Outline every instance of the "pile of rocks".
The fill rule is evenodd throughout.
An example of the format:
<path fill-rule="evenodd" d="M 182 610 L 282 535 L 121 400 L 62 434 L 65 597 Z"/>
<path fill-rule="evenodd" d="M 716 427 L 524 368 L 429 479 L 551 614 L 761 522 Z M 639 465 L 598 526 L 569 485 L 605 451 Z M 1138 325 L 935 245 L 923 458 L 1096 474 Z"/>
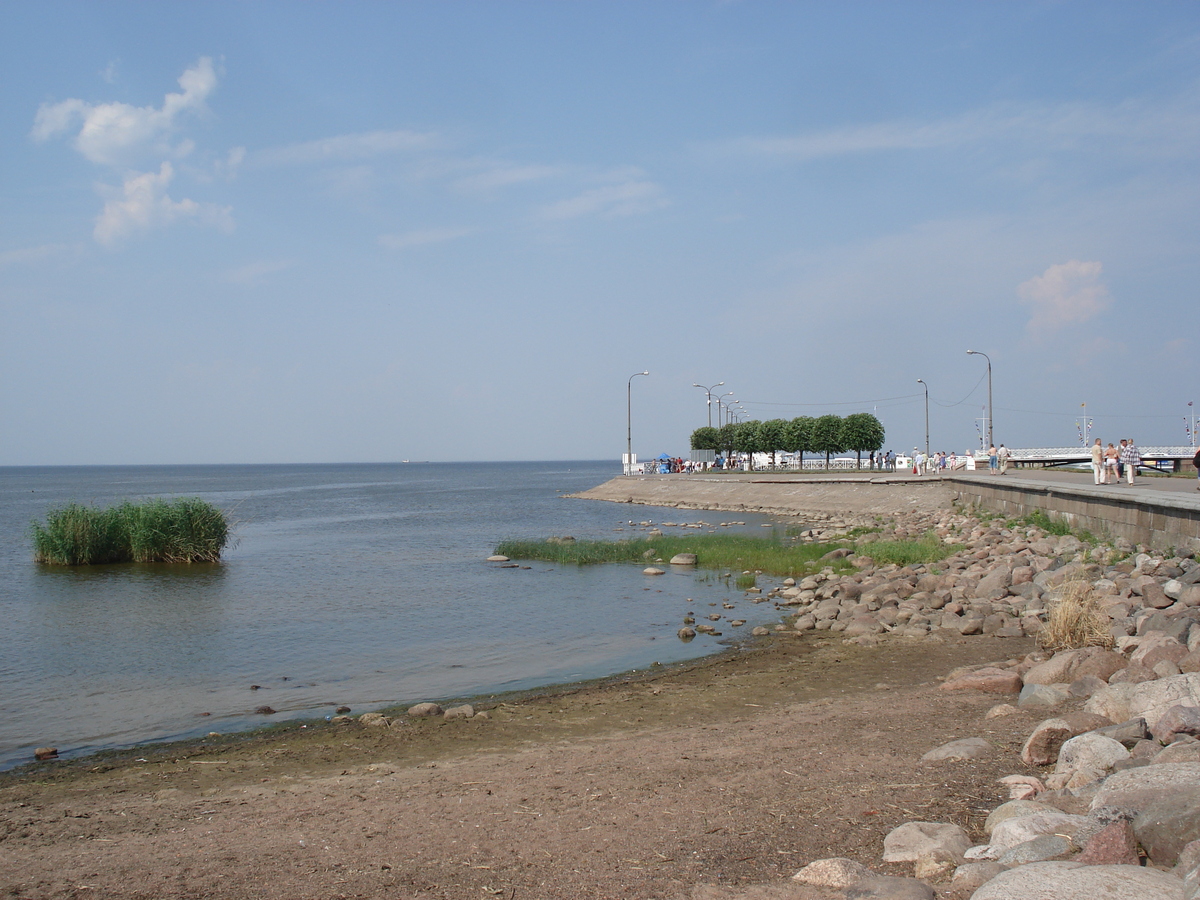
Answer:
<path fill-rule="evenodd" d="M 841 632 L 845 637 L 867 642 L 873 635 L 889 634 L 919 637 L 947 629 L 960 635 L 1035 636 L 1043 628 L 1049 607 L 1068 590 L 1085 583 L 1098 610 L 1105 616 L 1115 638 L 1134 636 L 1139 628 L 1164 631 L 1178 637 L 1181 617 L 1190 628 L 1187 611 L 1200 606 L 1200 565 L 1190 556 L 1151 555 L 1120 541 L 1114 546 L 1085 544 L 1073 535 L 1053 536 L 1036 527 L 997 527 L 970 515 L 948 512 L 940 514 L 913 514 L 898 520 L 901 524 L 868 539 L 911 539 L 929 531 L 962 550 L 932 566 L 875 565 L 868 542 L 852 560 L 860 571 L 847 575 L 837 575 L 831 566 L 796 583 L 792 578 L 772 594 L 779 606 L 789 608 L 790 622 L 779 630 Z M 1128 681 L 1153 677 L 1151 670 L 1162 662 L 1158 674 L 1171 674 L 1196 661 L 1171 656 L 1172 651 L 1130 661 L 1138 667 L 1124 676 Z M 1155 616 L 1149 626 L 1142 624 L 1148 615 Z"/>

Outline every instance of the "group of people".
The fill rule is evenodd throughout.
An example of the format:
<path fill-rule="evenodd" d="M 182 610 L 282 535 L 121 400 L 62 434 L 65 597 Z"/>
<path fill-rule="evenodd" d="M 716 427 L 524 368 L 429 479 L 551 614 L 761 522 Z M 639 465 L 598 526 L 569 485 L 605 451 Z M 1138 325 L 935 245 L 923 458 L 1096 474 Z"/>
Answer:
<path fill-rule="evenodd" d="M 1142 461 L 1139 450 L 1132 439 L 1121 439 L 1117 448 L 1111 441 L 1105 448 L 1098 437 L 1091 448 L 1091 460 L 1095 484 L 1119 484 L 1123 475 L 1130 486 L 1135 483 L 1136 472 Z"/>
<path fill-rule="evenodd" d="M 914 448 L 913 455 L 913 474 L 922 475 L 932 472 L 943 476 L 948 468 L 951 472 L 960 465 L 957 455 L 951 451 L 948 455 L 945 451 L 939 451 L 928 456 L 918 448 Z"/>
<path fill-rule="evenodd" d="M 1008 468 L 1010 456 L 1010 452 L 1003 443 L 998 448 L 994 445 L 990 446 L 988 451 L 989 465 L 989 473 L 992 475 L 1001 475 L 1006 474 Z"/>

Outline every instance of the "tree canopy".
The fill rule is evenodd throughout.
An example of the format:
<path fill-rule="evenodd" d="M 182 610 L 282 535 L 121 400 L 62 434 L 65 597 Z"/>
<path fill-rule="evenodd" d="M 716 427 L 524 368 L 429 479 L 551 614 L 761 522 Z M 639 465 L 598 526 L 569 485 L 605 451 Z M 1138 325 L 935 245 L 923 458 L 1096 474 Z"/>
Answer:
<path fill-rule="evenodd" d="M 805 453 L 825 454 L 827 469 L 832 454 L 855 450 L 860 467 L 862 452 L 882 450 L 885 437 L 883 425 L 873 414 L 855 413 L 845 417 L 829 414 L 817 418 L 802 416 L 789 420 L 777 419 L 726 424 L 719 428 L 699 427 L 691 434 L 691 447 L 698 450 L 712 450 L 729 454 L 736 452 L 745 454 L 768 453 L 772 455 L 772 465 L 776 465 L 778 452 L 798 454 L 802 466 Z"/>
<path fill-rule="evenodd" d="M 841 441 L 844 450 L 852 450 L 856 452 L 859 466 L 861 466 L 861 456 L 863 452 L 877 451 L 882 449 L 885 433 L 882 424 L 874 415 L 867 413 L 854 413 L 842 419 L 841 434 Z"/>
<path fill-rule="evenodd" d="M 715 451 L 720 449 L 720 437 L 717 429 L 709 426 L 705 426 L 696 429 L 692 434 L 690 444 L 692 449 L 697 450 L 710 450 Z"/>

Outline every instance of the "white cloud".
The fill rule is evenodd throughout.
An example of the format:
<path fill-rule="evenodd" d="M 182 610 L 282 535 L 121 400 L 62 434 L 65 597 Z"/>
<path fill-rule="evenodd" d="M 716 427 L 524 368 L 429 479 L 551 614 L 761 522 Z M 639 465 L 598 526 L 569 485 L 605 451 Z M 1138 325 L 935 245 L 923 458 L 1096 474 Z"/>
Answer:
<path fill-rule="evenodd" d="M 372 158 L 378 156 L 428 148 L 438 145 L 437 135 L 404 130 L 376 131 L 336 136 L 262 151 L 255 155 L 257 160 L 269 164 L 310 164 L 328 162 L 342 162 Z"/>
<path fill-rule="evenodd" d="M 56 255 L 66 249 L 66 245 L 56 244 L 49 244 L 34 247 L 22 248 L 0 252 L 0 270 L 17 265 L 31 265 Z"/>
<path fill-rule="evenodd" d="M 602 215 L 610 217 L 648 213 L 669 205 L 660 186 L 650 181 L 636 180 L 589 189 L 574 197 L 544 206 L 540 212 L 542 218 L 550 220 L 565 220 L 590 215 Z"/>
<path fill-rule="evenodd" d="M 290 269 L 294 264 L 294 260 L 261 260 L 238 267 L 226 272 L 224 276 L 224 280 L 231 283 L 243 285 L 259 284 L 269 276 Z"/>
<path fill-rule="evenodd" d="M 567 167 L 551 165 L 491 163 L 482 171 L 459 179 L 454 183 L 456 188 L 468 192 L 488 192 L 515 185 L 539 181 L 560 176 L 568 171 Z"/>
<path fill-rule="evenodd" d="M 206 99 L 216 86 L 217 78 L 210 58 L 202 57 L 196 65 L 186 70 L 178 80 L 182 93 L 167 93 L 161 107 L 137 107 L 118 102 L 93 105 L 78 99 L 69 99 L 56 104 L 44 104 L 39 108 L 31 135 L 35 140 L 42 141 L 80 127 L 72 145 L 86 158 L 95 163 L 109 165 L 124 165 L 145 154 L 182 156 L 192 151 L 193 143 L 186 140 L 172 146 L 170 140 L 177 126 L 177 120 L 186 113 L 204 110 Z"/>
<path fill-rule="evenodd" d="M 1051 266 L 1041 275 L 1021 283 L 1017 288 L 1020 301 L 1031 308 L 1031 318 L 1027 326 L 1029 333 L 1036 338 L 1047 336 L 1069 325 L 1080 324 L 1091 320 L 1111 306 L 1112 300 L 1107 288 L 1101 280 L 1102 265 L 1099 261 L 1085 262 L 1071 260 L 1065 263 Z"/>
<path fill-rule="evenodd" d="M 175 172 L 169 162 L 163 162 L 158 173 L 134 173 L 125 179 L 121 193 L 110 198 L 97 219 L 93 234 L 97 241 L 110 246 L 136 231 L 168 225 L 180 219 L 192 219 L 231 231 L 233 226 L 230 209 L 186 199 L 174 201 L 166 192 Z"/>
<path fill-rule="evenodd" d="M 1025 142 L 1047 149 L 1076 151 L 1094 149 L 1110 153 L 1118 146 L 1153 155 L 1192 154 L 1200 138 L 1200 99 L 1194 89 L 1164 103 L 1150 103 L 1134 100 L 1111 106 L 1081 103 L 1052 106 L 1001 104 L 934 121 L 904 120 L 878 123 L 778 137 L 751 136 L 705 145 L 705 153 L 783 159 L 798 162 L 872 152 L 958 148 L 994 141 Z"/>
<path fill-rule="evenodd" d="M 473 229 L 467 228 L 453 228 L 443 227 L 412 231 L 399 234 L 389 234 L 381 235 L 378 240 L 381 245 L 389 249 L 396 250 L 455 240 L 473 233 Z"/>

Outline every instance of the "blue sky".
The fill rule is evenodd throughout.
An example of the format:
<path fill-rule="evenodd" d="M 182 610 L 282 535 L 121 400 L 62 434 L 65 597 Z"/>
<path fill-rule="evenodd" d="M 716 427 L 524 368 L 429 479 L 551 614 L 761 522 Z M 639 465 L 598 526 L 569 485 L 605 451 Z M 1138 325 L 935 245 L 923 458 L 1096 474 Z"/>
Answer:
<path fill-rule="evenodd" d="M 828 3 L 822 2 L 0 3 L 0 465 L 615 458 L 625 449 L 626 381 L 633 372 L 633 448 L 643 456 L 686 452 L 689 432 L 707 422 L 704 386 L 723 381 L 753 419 L 875 411 L 897 450 L 924 441 L 924 379 L 930 388 L 933 449 L 972 447 L 987 398 L 983 351 L 993 363 L 996 439 L 1012 446 L 1068 446 L 1085 403 L 1104 441 L 1133 434 L 1141 445 L 1184 444 L 1188 401 L 1199 403 L 1200 7 L 1191 2 Z"/>

